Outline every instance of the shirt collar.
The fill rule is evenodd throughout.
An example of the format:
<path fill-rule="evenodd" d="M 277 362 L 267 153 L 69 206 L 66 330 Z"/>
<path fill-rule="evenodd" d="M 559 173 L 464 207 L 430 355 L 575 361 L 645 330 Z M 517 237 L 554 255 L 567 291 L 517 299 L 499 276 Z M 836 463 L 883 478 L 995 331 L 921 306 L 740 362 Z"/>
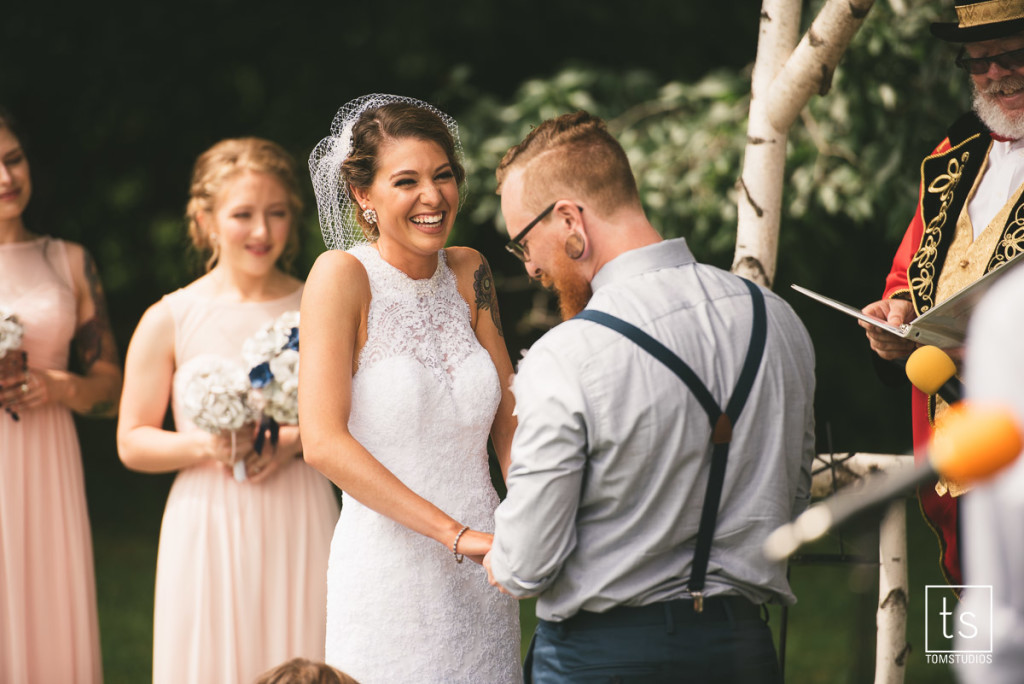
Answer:
<path fill-rule="evenodd" d="M 608 262 L 596 273 L 591 282 L 592 291 L 595 291 L 607 284 L 638 275 L 645 272 L 667 268 L 695 262 L 695 258 L 688 248 L 685 238 L 676 238 L 633 249 L 621 254 Z"/>
<path fill-rule="evenodd" d="M 1005 159 L 1012 160 L 1015 165 L 1022 161 L 1020 157 L 1019 152 L 1024 149 L 1024 139 L 1012 141 L 1001 141 L 993 140 L 989 157 L 989 168 Z"/>

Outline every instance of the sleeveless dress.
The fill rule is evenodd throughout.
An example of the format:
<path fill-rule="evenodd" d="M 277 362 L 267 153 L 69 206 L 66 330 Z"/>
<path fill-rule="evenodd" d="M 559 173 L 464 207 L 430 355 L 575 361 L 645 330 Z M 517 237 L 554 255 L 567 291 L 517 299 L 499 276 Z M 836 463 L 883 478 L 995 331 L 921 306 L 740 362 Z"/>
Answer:
<path fill-rule="evenodd" d="M 17 423 L 5 412 L 0 412 L 0 683 L 19 684 L 30 682 L 92 683 L 102 681 L 92 545 L 80 449 L 70 409 L 51 403 L 41 408 L 21 411 Z M 67 370 L 70 346 L 76 327 L 76 302 L 65 242 L 44 237 L 30 241 L 0 245 L 0 306 L 14 310 L 24 327 L 22 347 L 27 351 L 29 367 Z"/>
<path fill-rule="evenodd" d="M 331 536 L 339 511 L 332 484 L 297 457 L 260 483 L 236 482 L 231 471 L 220 463 L 208 462 L 179 471 L 169 493 L 161 528 L 156 575 L 154 630 L 153 682 L 157 684 L 249 684 L 263 672 L 295 656 L 322 661 L 325 623 L 326 570 Z M 186 288 L 165 296 L 175 324 L 175 362 L 177 370 L 195 356 L 212 354 L 226 357 L 244 366 L 241 350 L 244 341 L 277 316 L 300 307 L 301 289 L 286 297 L 266 302 L 224 302 L 201 297 Z M 186 418 L 176 393 L 171 400 L 177 431 L 197 430 Z"/>
<path fill-rule="evenodd" d="M 351 434 L 408 487 L 459 521 L 478 530 L 493 532 L 493 513 L 499 501 L 490 479 L 486 444 L 501 394 L 497 373 L 487 351 L 479 344 L 471 327 L 469 307 L 458 291 L 442 249 L 434 276 L 415 281 L 383 260 L 375 248 L 364 244 L 349 251 L 364 264 L 371 288 L 367 338 L 352 385 Z M 365 684 L 426 683 L 504 684 L 521 681 L 518 604 L 488 584 L 485 569 L 470 561 L 457 565 L 451 550 L 369 509 L 346 495 L 332 544 L 328 580 L 326 661 Z"/>

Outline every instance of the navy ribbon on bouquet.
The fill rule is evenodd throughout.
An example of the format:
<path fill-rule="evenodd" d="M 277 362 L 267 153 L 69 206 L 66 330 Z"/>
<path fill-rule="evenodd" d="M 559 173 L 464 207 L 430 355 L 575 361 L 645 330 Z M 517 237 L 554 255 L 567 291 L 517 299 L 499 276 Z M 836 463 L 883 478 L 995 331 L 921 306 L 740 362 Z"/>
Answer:
<path fill-rule="evenodd" d="M 263 416 L 259 426 L 259 431 L 254 441 L 253 448 L 257 454 L 262 454 L 262 450 L 265 443 L 269 438 L 270 445 L 276 448 L 278 443 L 280 426 L 276 420 L 268 416 Z"/>
<path fill-rule="evenodd" d="M 254 451 L 260 455 L 268 436 L 271 446 L 277 447 L 279 432 L 279 425 L 273 418 L 264 415 L 261 419 L 259 430 L 253 445 Z M 249 375 L 250 382 L 253 387 L 258 389 L 264 387 L 274 378 L 268 362 L 263 362 L 250 370 Z"/>

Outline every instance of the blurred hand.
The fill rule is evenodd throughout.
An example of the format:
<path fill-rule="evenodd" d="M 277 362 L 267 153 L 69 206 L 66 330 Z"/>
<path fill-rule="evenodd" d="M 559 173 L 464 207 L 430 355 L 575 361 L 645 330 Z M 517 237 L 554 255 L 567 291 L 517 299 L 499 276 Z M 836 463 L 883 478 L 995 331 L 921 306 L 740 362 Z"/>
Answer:
<path fill-rule="evenodd" d="M 484 557 L 482 563 L 483 566 L 487 572 L 488 582 L 502 593 L 507 595 L 511 595 L 495 578 L 493 574 L 490 557 L 490 551 Z"/>
<path fill-rule="evenodd" d="M 253 444 L 255 433 L 253 426 L 246 426 L 233 433 L 228 432 L 217 434 L 208 434 L 205 449 L 207 458 L 220 462 L 230 469 L 239 460 L 247 462 L 254 456 Z"/>
<path fill-rule="evenodd" d="M 0 406 L 10 411 L 17 413 L 44 406 L 54 401 L 57 394 L 55 387 L 59 386 L 59 379 L 55 377 L 55 372 L 44 369 L 31 369 L 8 366 L 0 379 Z"/>
<path fill-rule="evenodd" d="M 859 325 L 865 329 L 870 346 L 882 359 L 893 360 L 907 357 L 913 352 L 918 344 L 892 334 L 865 321 L 858 321 Z M 911 322 L 916 316 L 912 303 L 906 300 L 898 299 L 885 299 L 870 304 L 863 308 L 862 312 L 895 327 Z"/>
<path fill-rule="evenodd" d="M 301 454 L 301 441 L 298 425 L 279 425 L 277 445 L 271 445 L 269 435 L 265 435 L 262 454 L 258 454 L 254 451 L 246 463 L 246 479 L 253 484 L 265 480 L 278 469 Z M 254 440 L 258 434 L 259 426 L 254 429 Z"/>

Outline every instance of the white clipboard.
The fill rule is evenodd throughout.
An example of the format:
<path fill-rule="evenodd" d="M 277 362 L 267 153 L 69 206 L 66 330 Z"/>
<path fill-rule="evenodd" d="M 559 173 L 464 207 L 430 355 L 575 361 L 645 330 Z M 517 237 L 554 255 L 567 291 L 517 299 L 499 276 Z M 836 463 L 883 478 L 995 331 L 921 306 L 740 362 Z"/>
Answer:
<path fill-rule="evenodd" d="M 967 324 L 974 307 L 991 285 L 1011 270 L 1014 265 L 1021 263 L 1023 254 L 1019 254 L 1001 266 L 994 269 L 941 303 L 935 306 L 909 323 L 898 326 L 893 326 L 884 321 L 865 314 L 861 310 L 797 285 L 790 285 L 794 290 L 835 309 L 887 331 L 898 337 L 926 345 L 933 345 L 945 350 L 963 346 L 967 330 Z"/>

